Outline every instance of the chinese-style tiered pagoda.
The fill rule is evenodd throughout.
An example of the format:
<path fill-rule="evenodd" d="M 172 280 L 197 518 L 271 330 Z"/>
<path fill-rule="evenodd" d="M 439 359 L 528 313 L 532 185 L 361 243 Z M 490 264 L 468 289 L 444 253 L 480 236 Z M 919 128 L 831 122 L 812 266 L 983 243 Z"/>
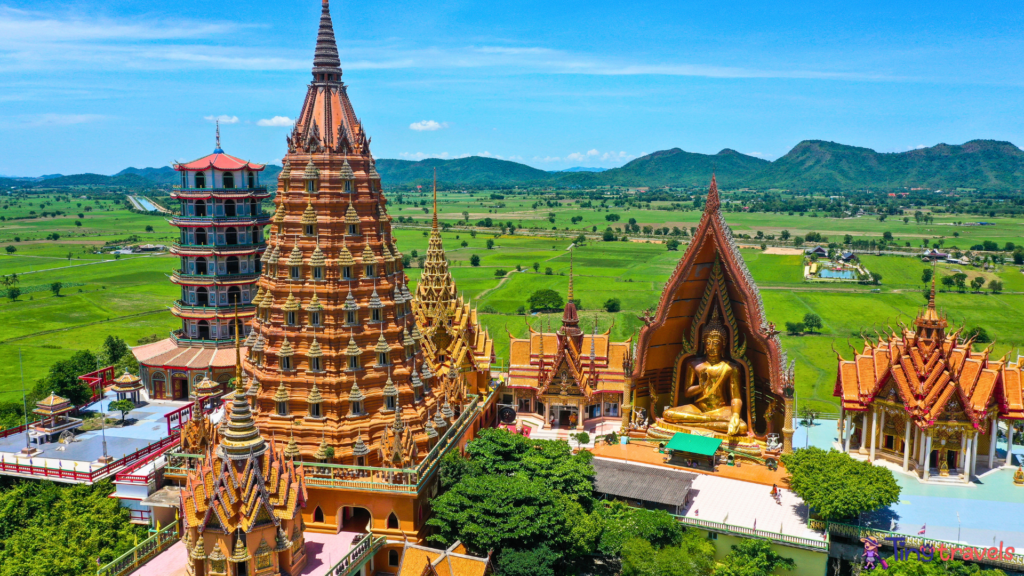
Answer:
<path fill-rule="evenodd" d="M 172 313 L 181 319 L 181 328 L 172 332 L 169 339 L 137 347 L 132 350 L 140 364 L 140 376 L 151 398 L 184 399 L 195 395 L 195 386 L 206 377 L 218 383 L 224 392 L 233 370 L 232 349 L 235 313 L 246 319 L 255 315 L 256 281 L 260 272 L 258 259 L 265 248 L 263 227 L 270 222 L 269 215 L 262 212 L 259 203 L 269 195 L 266 186 L 259 185 L 259 174 L 266 167 L 228 155 L 221 149 L 219 127 L 214 152 L 191 162 L 173 165 L 182 178 L 170 195 L 180 203 L 180 213 L 171 220 L 180 231 L 180 237 L 170 251 L 181 259 L 170 280 L 181 287 L 181 297 L 173 304 Z"/>
<path fill-rule="evenodd" d="M 476 310 L 458 294 L 457 287 L 450 273 L 438 222 L 436 180 L 434 184 L 433 219 L 424 265 L 412 304 L 416 322 L 410 338 L 422 343 L 427 370 L 439 380 L 439 390 L 448 396 L 449 403 L 461 398 L 467 393 L 487 395 L 490 379 L 490 368 L 494 358 L 493 341 L 479 322 Z"/>
<path fill-rule="evenodd" d="M 838 373 L 834 394 L 841 399 L 840 437 L 845 451 L 857 451 L 873 460 L 881 458 L 901 464 L 904 471 L 913 472 L 922 479 L 945 478 L 969 482 L 978 474 L 979 452 L 987 468 L 998 467 L 997 450 L 999 422 L 1024 419 L 1024 391 L 1022 387 L 1022 357 L 1011 363 L 1007 357 L 991 358 L 992 345 L 977 353 L 973 348 L 975 337 L 964 334 L 962 328 L 948 332 L 948 319 L 936 309 L 934 276 L 929 301 L 910 327 L 900 323 L 900 331 L 877 335 L 877 339 L 864 338 L 864 348 L 847 361 L 838 354 Z"/>
<path fill-rule="evenodd" d="M 502 388 L 504 402 L 515 404 L 519 413 L 536 413 L 542 416 L 544 428 L 556 427 L 582 429 L 585 418 L 619 417 L 625 389 L 629 390 L 632 365 L 632 341 L 612 342 L 609 331 L 601 333 L 584 334 L 579 325 L 579 316 L 573 293 L 573 272 L 571 262 L 567 302 L 564 306 L 560 328 L 552 333 L 530 327 L 528 338 L 515 338 L 510 334 L 510 365 L 508 381 Z"/>
<path fill-rule="evenodd" d="M 665 287 L 656 313 L 647 316 L 638 340 L 634 376 L 636 407 L 644 410 L 653 422 L 647 431 L 649 437 L 668 438 L 679 432 L 711 436 L 723 439 L 725 447 L 736 452 L 758 454 L 774 440 L 791 450 L 792 422 L 793 366 L 788 365 L 774 326 L 767 321 L 760 294 L 742 258 L 721 213 L 717 182 L 712 178 L 704 212 L 688 248 Z M 624 416 L 624 431 L 630 427 Z"/>

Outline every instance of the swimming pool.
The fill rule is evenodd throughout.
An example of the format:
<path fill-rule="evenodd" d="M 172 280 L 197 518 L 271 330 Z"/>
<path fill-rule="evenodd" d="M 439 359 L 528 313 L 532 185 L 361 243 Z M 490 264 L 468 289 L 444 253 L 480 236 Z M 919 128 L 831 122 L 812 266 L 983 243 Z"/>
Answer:
<path fill-rule="evenodd" d="M 821 278 L 832 279 L 837 279 L 852 280 L 856 278 L 855 273 L 852 271 L 847 270 L 837 271 L 826 269 L 821 270 L 819 275 Z"/>

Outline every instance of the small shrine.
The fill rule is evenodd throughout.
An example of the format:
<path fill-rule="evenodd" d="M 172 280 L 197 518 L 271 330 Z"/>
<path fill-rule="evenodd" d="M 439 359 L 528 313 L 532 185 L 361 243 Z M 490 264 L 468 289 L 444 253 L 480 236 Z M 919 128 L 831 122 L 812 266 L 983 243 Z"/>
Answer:
<path fill-rule="evenodd" d="M 117 400 L 130 399 L 134 404 L 138 405 L 140 401 L 140 392 L 143 388 L 142 379 L 126 370 L 123 375 L 115 379 L 114 386 L 110 389 L 116 394 Z"/>
<path fill-rule="evenodd" d="M 609 331 L 597 333 L 595 324 L 592 334 L 584 334 L 579 326 L 580 320 L 574 297 L 572 255 L 570 251 L 570 269 L 567 302 L 563 310 L 561 325 L 556 331 L 536 330 L 530 325 L 527 338 L 516 338 L 510 334 L 510 365 L 508 381 L 502 386 L 503 403 L 514 405 L 519 413 L 535 413 L 541 416 L 544 428 L 561 428 L 582 429 L 584 419 L 604 417 L 619 418 L 625 390 L 630 386 L 632 367 L 631 341 L 612 342 Z"/>
<path fill-rule="evenodd" d="M 33 413 L 42 417 L 40 421 L 31 424 L 32 436 L 36 438 L 38 443 L 41 438 L 43 442 L 55 442 L 55 437 L 68 430 L 72 430 L 82 426 L 83 420 L 67 415 L 76 408 L 68 400 L 51 392 L 49 396 L 37 402 Z"/>
<path fill-rule="evenodd" d="M 667 283 L 656 312 L 643 314 L 644 325 L 638 338 L 630 406 L 624 414 L 622 432 L 668 440 L 680 432 L 720 439 L 722 452 L 759 457 L 781 448 L 768 440 L 782 436 L 781 452 L 792 451 L 794 370 L 785 355 L 773 324 L 768 323 L 761 297 L 720 210 L 719 192 L 713 175 L 704 211 L 692 240 Z"/>

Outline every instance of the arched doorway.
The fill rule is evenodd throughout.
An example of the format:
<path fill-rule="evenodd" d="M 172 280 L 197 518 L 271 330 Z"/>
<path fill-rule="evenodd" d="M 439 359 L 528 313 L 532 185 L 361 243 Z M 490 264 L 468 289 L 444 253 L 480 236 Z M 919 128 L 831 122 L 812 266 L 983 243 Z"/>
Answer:
<path fill-rule="evenodd" d="M 233 189 L 235 186 L 234 177 L 233 173 L 227 172 L 223 174 L 223 187 L 226 189 Z"/>
<path fill-rule="evenodd" d="M 224 208 L 226 217 L 236 217 L 236 205 L 234 200 L 226 200 Z"/>
<path fill-rule="evenodd" d="M 226 270 L 227 274 L 239 274 L 239 260 L 237 256 L 229 256 L 226 261 Z"/>
<path fill-rule="evenodd" d="M 195 261 L 195 273 L 198 275 L 204 275 L 208 274 L 207 261 L 205 257 L 198 257 Z"/>
<path fill-rule="evenodd" d="M 210 340 L 210 328 L 208 322 L 205 320 L 200 320 L 197 325 L 198 339 L 203 340 Z"/>
<path fill-rule="evenodd" d="M 313 516 L 313 523 L 323 523 L 325 520 L 323 511 L 321 507 L 317 506 L 314 511 Z"/>
<path fill-rule="evenodd" d="M 198 287 L 196 290 L 196 306 L 209 306 L 209 295 L 206 287 Z"/>
<path fill-rule="evenodd" d="M 201 172 L 197 172 L 195 175 L 195 187 L 198 189 L 202 189 L 206 187 L 205 174 Z M 198 211 L 198 204 L 197 209 Z"/>
<path fill-rule="evenodd" d="M 228 304 L 241 304 L 241 289 L 237 286 L 233 286 L 228 289 Z"/>
<path fill-rule="evenodd" d="M 204 200 L 199 200 L 195 202 L 194 210 L 197 217 L 206 217 L 206 204 Z"/>
<path fill-rule="evenodd" d="M 226 244 L 231 245 L 236 245 L 238 242 L 238 237 L 237 230 L 233 227 L 229 227 L 225 232 Z"/>
<path fill-rule="evenodd" d="M 200 228 L 195 231 L 195 235 L 196 245 L 207 245 L 207 234 L 204 228 Z"/>
<path fill-rule="evenodd" d="M 167 394 L 166 387 L 166 379 L 163 373 L 158 372 L 153 374 L 151 381 L 151 390 L 153 398 L 157 399 L 161 399 L 165 398 Z"/>
<path fill-rule="evenodd" d="M 372 516 L 368 509 L 354 506 L 343 506 L 339 508 L 337 515 L 337 527 L 338 531 L 362 533 L 368 532 L 372 526 Z"/>

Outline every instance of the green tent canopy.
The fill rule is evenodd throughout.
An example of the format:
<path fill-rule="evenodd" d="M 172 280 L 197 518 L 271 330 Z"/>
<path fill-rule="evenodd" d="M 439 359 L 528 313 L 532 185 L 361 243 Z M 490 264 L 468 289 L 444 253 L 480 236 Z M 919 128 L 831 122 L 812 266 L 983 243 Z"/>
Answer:
<path fill-rule="evenodd" d="M 675 433 L 665 448 L 671 451 L 676 451 L 707 456 L 713 456 L 719 448 L 722 442 L 721 439 L 684 433 Z"/>

